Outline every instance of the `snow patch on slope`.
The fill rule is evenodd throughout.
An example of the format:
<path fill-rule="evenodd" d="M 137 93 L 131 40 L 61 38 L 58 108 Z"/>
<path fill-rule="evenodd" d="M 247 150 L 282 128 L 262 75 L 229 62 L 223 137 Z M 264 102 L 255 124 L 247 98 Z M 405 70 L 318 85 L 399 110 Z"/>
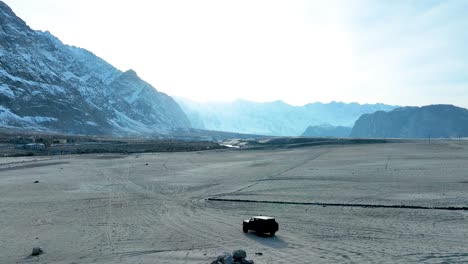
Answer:
<path fill-rule="evenodd" d="M 22 119 L 32 123 L 34 123 L 39 124 L 37 123 L 51 122 L 58 121 L 58 119 L 53 117 L 37 116 L 24 116 Z"/>
<path fill-rule="evenodd" d="M 130 118 L 124 114 L 116 110 L 115 112 L 116 116 L 117 117 L 110 120 L 109 120 L 113 125 L 119 128 L 119 129 L 128 133 L 148 133 L 155 132 L 147 126 L 142 123 Z"/>
<path fill-rule="evenodd" d="M 27 128 L 43 130 L 48 130 L 42 126 L 41 123 L 57 121 L 57 119 L 52 117 L 36 116 L 26 116 L 22 117 L 17 115 L 13 113 L 8 109 L 0 105 L 0 125 L 4 127 L 16 127 L 20 126 L 24 128 Z"/>

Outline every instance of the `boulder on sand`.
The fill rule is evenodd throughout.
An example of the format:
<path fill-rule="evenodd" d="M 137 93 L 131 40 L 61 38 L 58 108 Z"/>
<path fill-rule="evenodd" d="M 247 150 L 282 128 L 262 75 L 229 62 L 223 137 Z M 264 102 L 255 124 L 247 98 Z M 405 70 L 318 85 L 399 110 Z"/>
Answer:
<path fill-rule="evenodd" d="M 219 253 L 215 261 L 214 261 L 210 264 L 233 264 L 234 262 L 231 253 L 224 251 L 226 252 L 223 252 Z"/>
<path fill-rule="evenodd" d="M 233 256 L 234 260 L 238 261 L 246 258 L 247 256 L 246 252 L 243 250 L 240 249 L 238 250 L 233 251 Z"/>
<path fill-rule="evenodd" d="M 33 249 L 31 255 L 32 256 L 36 256 L 40 255 L 44 253 L 42 249 L 40 247 L 36 247 L 34 248 Z"/>
<path fill-rule="evenodd" d="M 233 251 L 233 254 L 234 264 L 254 264 L 254 261 L 252 260 L 246 260 L 247 255 L 246 251 L 242 250 L 238 249 L 240 250 L 237 250 Z"/>

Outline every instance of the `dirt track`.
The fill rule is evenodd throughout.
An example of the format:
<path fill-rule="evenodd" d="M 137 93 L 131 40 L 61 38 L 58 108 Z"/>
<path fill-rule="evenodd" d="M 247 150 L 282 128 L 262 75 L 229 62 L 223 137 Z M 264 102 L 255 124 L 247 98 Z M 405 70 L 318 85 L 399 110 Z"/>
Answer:
<path fill-rule="evenodd" d="M 248 258 L 260 263 L 468 263 L 468 211 L 458 211 L 385 207 L 391 205 L 434 207 L 462 207 L 468 205 L 468 143 L 450 142 L 331 146 L 325 146 L 286 150 L 219 151 L 130 155 L 95 155 L 51 157 L 44 159 L 11 158 L 0 162 L 0 263 L 206 263 L 221 250 L 246 249 Z M 242 233 L 241 220 L 260 213 L 277 217 L 281 230 L 272 238 Z M 345 206 L 319 206 L 306 203 L 340 204 L 376 204 L 384 207 L 369 208 Z M 224 201 L 208 201 L 207 198 L 287 202 L 285 203 L 244 203 Z M 46 253 L 38 257 L 28 257 L 32 247 L 41 246 Z M 263 256 L 256 256 L 254 252 L 262 252 Z"/>

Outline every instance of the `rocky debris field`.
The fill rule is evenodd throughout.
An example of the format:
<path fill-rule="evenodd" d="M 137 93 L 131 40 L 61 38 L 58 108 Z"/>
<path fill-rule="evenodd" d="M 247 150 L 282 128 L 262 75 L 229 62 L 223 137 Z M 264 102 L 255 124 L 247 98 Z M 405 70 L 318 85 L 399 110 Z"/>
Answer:
<path fill-rule="evenodd" d="M 0 144 L 0 157 L 42 156 L 59 155 L 82 154 L 110 153 L 121 154 L 137 153 L 160 152 L 176 152 L 199 151 L 207 150 L 224 149 L 225 147 L 213 142 L 203 141 L 191 141 L 191 142 L 171 140 L 142 140 L 137 142 L 131 141 L 97 142 L 85 142 L 61 144 L 53 144 L 39 148 L 32 149 L 24 146 L 10 143 L 4 144 Z"/>

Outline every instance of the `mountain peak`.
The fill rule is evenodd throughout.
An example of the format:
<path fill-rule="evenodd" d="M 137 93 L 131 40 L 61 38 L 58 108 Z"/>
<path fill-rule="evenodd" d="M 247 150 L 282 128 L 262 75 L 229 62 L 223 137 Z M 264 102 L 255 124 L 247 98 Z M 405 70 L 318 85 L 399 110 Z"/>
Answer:
<path fill-rule="evenodd" d="M 125 71 L 123 74 L 127 76 L 138 77 L 137 72 L 132 69 L 128 69 L 130 70 Z"/>

